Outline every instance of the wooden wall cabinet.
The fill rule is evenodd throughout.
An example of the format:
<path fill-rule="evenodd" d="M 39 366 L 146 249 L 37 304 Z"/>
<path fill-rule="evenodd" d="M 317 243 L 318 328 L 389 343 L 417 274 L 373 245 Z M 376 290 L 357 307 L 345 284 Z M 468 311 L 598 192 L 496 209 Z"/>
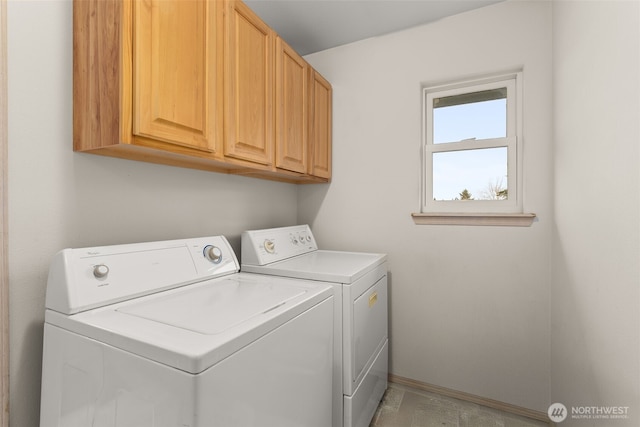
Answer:
<path fill-rule="evenodd" d="M 276 41 L 276 123 L 276 144 L 275 148 L 276 160 L 276 168 L 283 170 L 303 174 L 307 173 L 308 157 L 308 124 L 310 107 L 309 88 L 309 71 L 310 67 L 307 62 L 296 53 L 285 41 L 278 37 Z"/>
<path fill-rule="evenodd" d="M 273 72 L 274 45 L 275 33 L 242 2 L 233 0 L 226 2 L 225 60 L 226 64 L 225 87 L 225 154 L 230 157 L 271 166 L 273 162 L 274 153 L 273 138 L 273 91 L 274 87 Z"/>
<path fill-rule="evenodd" d="M 332 88 L 329 82 L 325 79 L 278 36 L 276 45 L 276 165 L 278 169 L 305 174 L 307 179 L 312 180 L 325 181 L 331 179 L 332 143 L 331 135 L 332 129 Z"/>
<path fill-rule="evenodd" d="M 330 178 L 330 146 L 328 157 L 324 148 L 317 154 L 316 136 L 330 145 L 330 87 L 322 94 L 311 93 L 314 83 L 312 68 L 284 42 L 240 0 L 74 0 L 74 150 L 130 159 L 294 182 L 327 182 Z M 313 166 L 314 158 L 325 165 Z M 322 106 L 313 108 L 319 99 Z"/>
<path fill-rule="evenodd" d="M 221 20 L 217 2 L 152 0 L 148 1 L 133 1 L 132 6 L 133 53 L 131 57 L 133 68 L 132 88 L 133 92 L 133 135 L 155 139 L 208 152 L 219 151 L 222 111 L 217 100 L 222 95 L 216 83 L 222 76 L 219 64 Z"/>
<path fill-rule="evenodd" d="M 310 121 L 309 144 L 311 156 L 308 169 L 308 175 L 329 180 L 332 172 L 331 168 L 332 160 L 332 88 L 329 82 L 325 79 L 315 70 L 310 70 L 310 103 L 311 107 L 310 114 Z"/>
<path fill-rule="evenodd" d="M 73 5 L 74 109 L 74 150 L 144 161 L 219 171 L 228 168 L 222 148 L 223 26 L 223 12 L 218 1 L 184 1 L 76 0 Z"/>

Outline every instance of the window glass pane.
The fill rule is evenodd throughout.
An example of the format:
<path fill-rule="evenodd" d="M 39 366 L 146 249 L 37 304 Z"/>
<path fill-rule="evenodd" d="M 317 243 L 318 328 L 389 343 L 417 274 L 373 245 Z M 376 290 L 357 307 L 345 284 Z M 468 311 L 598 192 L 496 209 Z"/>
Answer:
<path fill-rule="evenodd" d="M 467 139 L 485 139 L 506 137 L 507 105 L 506 98 L 507 92 L 506 88 L 469 93 L 446 97 L 433 98 L 433 143 L 455 142 Z"/>
<path fill-rule="evenodd" d="M 507 182 L 507 147 L 458 151 L 438 152 L 433 154 L 433 196 L 435 200 L 504 200 L 508 199 Z"/>

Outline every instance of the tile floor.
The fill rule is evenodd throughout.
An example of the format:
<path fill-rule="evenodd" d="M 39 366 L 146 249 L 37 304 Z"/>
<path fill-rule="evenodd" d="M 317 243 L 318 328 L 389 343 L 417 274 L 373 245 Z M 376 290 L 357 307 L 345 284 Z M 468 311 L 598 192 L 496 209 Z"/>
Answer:
<path fill-rule="evenodd" d="M 390 383 L 369 427 L 490 427 L 550 427 L 547 423 L 507 413 L 479 405 L 393 383 Z"/>

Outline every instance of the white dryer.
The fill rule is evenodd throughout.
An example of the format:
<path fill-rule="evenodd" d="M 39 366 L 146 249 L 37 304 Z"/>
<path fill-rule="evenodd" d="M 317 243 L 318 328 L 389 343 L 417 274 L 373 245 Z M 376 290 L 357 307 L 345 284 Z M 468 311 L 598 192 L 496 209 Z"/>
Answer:
<path fill-rule="evenodd" d="M 333 283 L 335 309 L 334 318 L 334 384 L 333 427 L 368 427 L 387 386 L 388 368 L 388 331 L 387 266 L 386 254 L 320 250 L 308 225 L 246 231 L 242 234 L 241 251 L 241 271 Z"/>
<path fill-rule="evenodd" d="M 331 424 L 333 331 L 333 292 L 330 284 L 239 272 L 239 263 L 226 239 L 220 236 L 170 241 L 63 250 L 53 259 L 47 284 L 40 427 L 189 427 L 306 426 L 325 427 Z"/>

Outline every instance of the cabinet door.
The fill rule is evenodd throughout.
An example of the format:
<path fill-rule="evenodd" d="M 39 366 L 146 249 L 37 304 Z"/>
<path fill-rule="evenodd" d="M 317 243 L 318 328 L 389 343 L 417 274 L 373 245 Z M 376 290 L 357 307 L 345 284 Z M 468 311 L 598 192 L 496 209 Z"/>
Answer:
<path fill-rule="evenodd" d="M 279 36 L 276 41 L 276 107 L 275 111 L 276 121 L 276 167 L 303 174 L 307 172 L 308 106 L 309 102 L 308 83 L 308 75 L 309 65 L 287 44 Z"/>
<path fill-rule="evenodd" d="M 324 79 L 317 71 L 311 69 L 311 86 L 310 90 L 311 102 L 309 142 L 311 157 L 308 170 L 309 175 L 327 179 L 331 179 L 332 145 L 332 88 L 329 82 Z"/>
<path fill-rule="evenodd" d="M 241 1 L 230 0 L 227 4 L 227 11 L 225 19 L 225 60 L 226 65 L 225 82 L 225 142 L 224 146 L 225 156 L 266 165 L 273 165 L 273 121 L 273 87 L 274 83 L 273 70 L 274 32 Z"/>
<path fill-rule="evenodd" d="M 216 151 L 216 144 L 220 143 L 222 118 L 221 103 L 216 100 L 222 96 L 220 84 L 222 76 L 219 61 L 222 57 L 222 12 L 217 1 L 197 0 L 149 0 L 133 2 L 133 134 L 211 152 Z"/>

